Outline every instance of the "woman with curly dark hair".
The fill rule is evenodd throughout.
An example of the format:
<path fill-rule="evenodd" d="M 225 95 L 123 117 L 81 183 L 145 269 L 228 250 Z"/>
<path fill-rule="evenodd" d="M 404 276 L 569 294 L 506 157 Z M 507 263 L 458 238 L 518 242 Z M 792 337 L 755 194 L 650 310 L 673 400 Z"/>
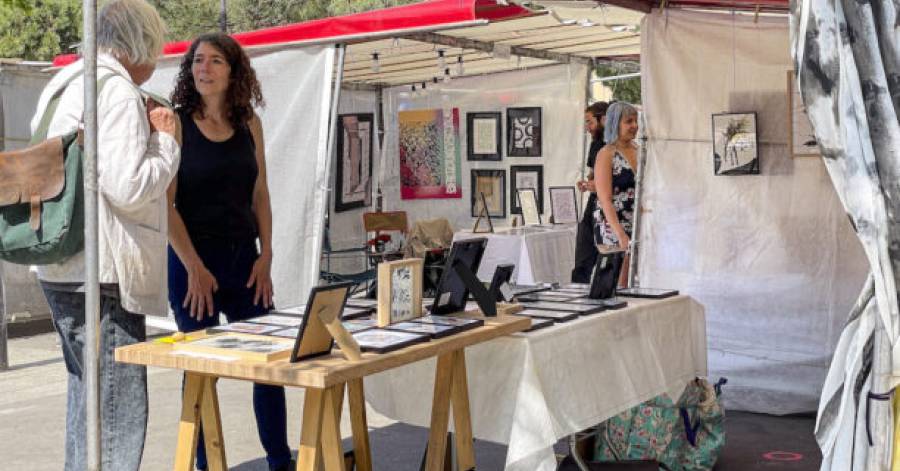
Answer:
<path fill-rule="evenodd" d="M 264 105 L 260 87 L 247 55 L 235 40 L 225 34 L 211 33 L 196 39 L 183 59 L 172 99 L 182 123 L 183 137 L 181 166 L 169 189 L 169 301 L 180 331 L 188 332 L 218 325 L 220 312 L 231 322 L 257 316 L 268 311 L 272 303 L 272 284 L 270 273 L 272 258 L 272 215 L 267 185 L 262 126 L 252 107 Z M 285 396 L 284 387 L 253 384 L 253 400 L 258 429 L 270 470 L 289 469 L 291 456 L 287 441 Z M 206 457 L 201 435 L 197 452 L 197 469 L 206 469 Z"/>

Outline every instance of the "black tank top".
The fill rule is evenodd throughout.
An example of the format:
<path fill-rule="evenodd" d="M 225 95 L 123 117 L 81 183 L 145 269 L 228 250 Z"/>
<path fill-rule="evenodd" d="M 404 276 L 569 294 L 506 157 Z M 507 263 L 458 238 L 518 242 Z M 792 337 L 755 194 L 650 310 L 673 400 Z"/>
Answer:
<path fill-rule="evenodd" d="M 221 142 L 212 141 L 205 137 L 189 114 L 179 110 L 183 131 L 180 167 L 177 176 L 177 190 L 175 204 L 192 240 L 205 239 L 254 239 L 258 234 L 256 221 L 252 208 L 253 192 L 258 173 L 258 167 L 255 156 L 255 145 L 249 129 L 245 126 L 236 129 L 230 138 Z"/>

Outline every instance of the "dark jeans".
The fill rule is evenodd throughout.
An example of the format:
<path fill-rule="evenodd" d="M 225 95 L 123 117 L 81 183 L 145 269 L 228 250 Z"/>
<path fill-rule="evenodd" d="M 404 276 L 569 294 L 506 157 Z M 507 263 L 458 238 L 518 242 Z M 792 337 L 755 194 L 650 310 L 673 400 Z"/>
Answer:
<path fill-rule="evenodd" d="M 595 240 L 595 223 L 593 214 L 596 207 L 596 196 L 593 192 L 588 199 L 585 208 L 582 218 L 577 227 L 575 265 L 571 275 L 571 281 L 574 283 L 590 283 L 593 269 L 597 258 L 597 250 Z"/>
<path fill-rule="evenodd" d="M 106 470 L 138 471 L 140 465 L 147 425 L 148 405 L 146 367 L 114 362 L 114 348 L 144 341 L 146 337 L 145 317 L 125 311 L 116 297 L 100 294 L 99 381 L 101 428 L 101 466 Z M 52 284 L 41 284 L 51 310 L 54 325 L 59 335 L 68 377 L 66 432 L 65 471 L 79 471 L 87 468 L 86 401 L 83 362 L 85 339 L 85 293 L 54 289 Z"/>
<path fill-rule="evenodd" d="M 206 267 L 216 279 L 219 287 L 212 297 L 216 315 L 198 320 L 190 316 L 189 308 L 181 307 L 187 291 L 187 271 L 170 246 L 168 253 L 169 279 L 169 299 L 179 330 L 185 333 L 219 325 L 219 312 L 223 312 L 230 323 L 266 313 L 267 309 L 253 304 L 254 287 L 246 288 L 253 264 L 258 256 L 255 241 L 200 240 L 194 242 L 194 247 Z M 253 404 L 260 440 L 266 452 L 269 469 L 276 469 L 290 463 L 291 453 L 287 441 L 285 391 L 283 387 L 253 383 Z M 201 430 L 197 453 L 197 469 L 206 469 L 207 465 L 203 436 Z"/>

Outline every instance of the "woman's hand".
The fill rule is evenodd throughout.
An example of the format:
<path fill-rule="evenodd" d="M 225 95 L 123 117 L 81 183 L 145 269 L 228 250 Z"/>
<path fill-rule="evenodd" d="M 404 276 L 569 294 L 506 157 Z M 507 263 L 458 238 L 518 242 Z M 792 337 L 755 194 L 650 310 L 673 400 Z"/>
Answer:
<path fill-rule="evenodd" d="M 215 314 L 212 293 L 218 290 L 217 280 L 201 262 L 196 262 L 187 268 L 188 276 L 188 291 L 183 302 L 182 308 L 190 306 L 190 315 L 199 321 L 206 315 L 211 317 Z"/>
<path fill-rule="evenodd" d="M 273 288 L 270 274 L 272 257 L 271 253 L 264 253 L 257 258 L 252 268 L 251 274 L 246 285 L 247 288 L 252 287 L 255 283 L 256 287 L 254 297 L 254 305 L 259 305 L 261 301 L 265 308 L 269 308 L 272 306 Z"/>
<path fill-rule="evenodd" d="M 624 231 L 616 237 L 618 237 L 618 247 L 623 250 L 627 251 L 629 248 L 630 242 L 630 238 Z"/>

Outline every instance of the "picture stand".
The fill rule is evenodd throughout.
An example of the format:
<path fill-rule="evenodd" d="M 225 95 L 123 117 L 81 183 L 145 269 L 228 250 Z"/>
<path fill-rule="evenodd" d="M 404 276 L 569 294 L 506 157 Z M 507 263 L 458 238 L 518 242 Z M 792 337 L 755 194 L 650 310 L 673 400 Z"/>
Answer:
<path fill-rule="evenodd" d="M 494 231 L 491 218 L 488 210 L 485 196 L 482 191 L 480 194 L 480 200 L 481 204 L 477 219 L 473 228 L 472 233 L 493 233 Z M 480 225 L 483 219 L 487 221 L 487 230 L 480 229 Z"/>
<path fill-rule="evenodd" d="M 420 258 L 413 258 L 380 263 L 378 266 L 377 327 L 383 327 L 395 323 L 409 320 L 422 315 L 422 300 L 424 260 Z"/>
<path fill-rule="evenodd" d="M 499 264 L 496 268 L 490 285 L 489 292 L 492 298 L 497 302 L 512 302 L 514 297 L 514 293 L 509 283 L 515 268 L 515 264 Z"/>
<path fill-rule="evenodd" d="M 488 241 L 485 237 L 455 241 L 452 247 L 435 296 L 435 301 L 431 308 L 431 315 L 446 315 L 464 311 L 471 292 L 485 316 L 496 316 L 496 303 L 476 275 Z"/>
<path fill-rule="evenodd" d="M 335 342 L 339 345 L 342 353 L 349 361 L 357 361 L 361 359 L 360 347 L 349 332 L 344 328 L 341 322 L 341 315 L 353 282 L 344 282 L 323 286 L 314 287 L 311 291 L 304 315 L 304 322 L 299 328 L 290 359 L 292 363 L 307 359 L 330 354 Z"/>
<path fill-rule="evenodd" d="M 453 262 L 452 268 L 466 286 L 472 295 L 482 312 L 487 317 L 494 317 L 497 315 L 496 306 L 496 302 L 472 270 L 459 260 Z"/>

